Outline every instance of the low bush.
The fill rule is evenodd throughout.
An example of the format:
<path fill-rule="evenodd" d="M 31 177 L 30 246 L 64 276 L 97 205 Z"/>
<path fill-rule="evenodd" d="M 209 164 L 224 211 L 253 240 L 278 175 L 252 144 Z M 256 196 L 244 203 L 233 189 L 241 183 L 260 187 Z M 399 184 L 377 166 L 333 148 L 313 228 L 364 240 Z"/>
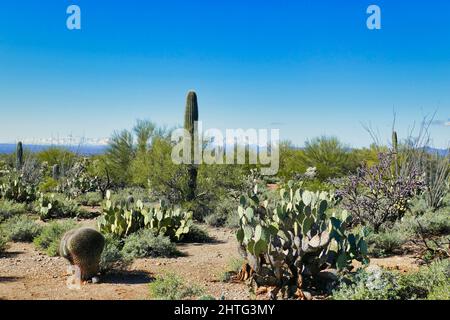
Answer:
<path fill-rule="evenodd" d="M 47 177 L 38 185 L 38 189 L 39 191 L 44 193 L 51 192 L 55 192 L 57 189 L 58 185 L 58 181 L 51 177 Z"/>
<path fill-rule="evenodd" d="M 40 234 L 42 227 L 37 224 L 34 220 L 26 216 L 23 215 L 19 216 L 15 216 L 9 219 L 1 225 L 1 227 L 8 240 L 16 242 L 32 242 L 34 238 Z"/>
<path fill-rule="evenodd" d="M 186 233 L 182 239 L 181 237 L 181 242 L 188 243 L 204 243 L 211 242 L 212 240 L 207 231 L 205 228 L 195 224 L 194 224 L 190 226 L 189 231 L 187 234 Z"/>
<path fill-rule="evenodd" d="M 150 296 L 152 299 L 165 300 L 181 300 L 189 298 L 194 298 L 202 295 L 203 291 L 200 287 L 194 285 L 190 285 L 186 284 L 184 280 L 180 277 L 172 273 L 170 273 L 163 276 L 157 277 L 154 281 L 150 283 L 149 287 L 150 291 Z"/>
<path fill-rule="evenodd" d="M 64 195 L 60 194 L 41 194 L 37 202 L 37 206 L 36 210 L 39 214 L 42 220 L 52 219 L 67 218 L 89 218 L 93 215 L 79 206 L 78 203 L 73 200 L 67 199 Z"/>
<path fill-rule="evenodd" d="M 409 240 L 410 236 L 408 234 L 398 230 L 392 229 L 376 234 L 371 234 L 366 238 L 370 246 L 369 249 L 369 253 L 374 256 L 377 257 L 393 254 L 399 251 L 404 244 Z"/>
<path fill-rule="evenodd" d="M 233 220 L 234 215 L 236 223 L 234 224 L 235 228 L 239 226 L 239 217 L 237 213 L 236 207 L 238 206 L 238 201 L 233 198 L 227 197 L 220 201 L 215 209 L 213 213 L 205 217 L 205 223 L 211 226 L 216 227 L 221 227 L 225 226 L 229 224 L 229 222 Z"/>
<path fill-rule="evenodd" d="M 437 235 L 450 234 L 449 206 L 444 208 L 440 209 L 435 212 L 428 211 L 422 216 L 418 218 L 415 224 L 413 218 L 411 222 L 415 227 L 415 233 L 422 232 L 428 235 Z"/>
<path fill-rule="evenodd" d="M 366 269 L 359 269 L 356 273 L 351 275 L 349 279 L 341 279 L 341 283 L 338 290 L 335 290 L 332 295 L 332 299 L 337 300 L 391 300 L 398 299 L 397 290 L 398 285 L 397 282 L 398 278 L 394 273 L 384 270 L 378 267 L 370 267 Z"/>
<path fill-rule="evenodd" d="M 12 201 L 6 200 L 0 200 L 0 223 L 5 220 L 15 215 L 17 215 L 22 214 L 26 212 L 26 205 L 23 203 L 17 203 Z"/>
<path fill-rule="evenodd" d="M 222 282 L 228 282 L 231 280 L 232 276 L 236 275 L 241 269 L 245 262 L 246 261 L 242 258 L 231 258 L 228 262 L 228 263 L 225 269 L 219 276 L 219 280 Z"/>
<path fill-rule="evenodd" d="M 429 294 L 435 290 L 443 286 L 450 287 L 450 260 L 439 260 L 435 261 L 429 265 L 421 267 L 418 272 L 410 273 L 400 276 L 398 283 L 399 283 L 399 297 L 402 299 L 424 299 L 428 298 Z"/>
<path fill-rule="evenodd" d="M 121 251 L 124 257 L 128 259 L 152 257 L 171 257 L 176 256 L 180 254 L 176 247 L 174 243 L 171 242 L 169 238 L 162 235 L 155 236 L 152 231 L 148 229 L 144 229 L 132 234 L 125 239 L 123 247 Z"/>
<path fill-rule="evenodd" d="M 387 271 L 377 267 L 370 267 L 366 269 L 362 269 L 346 278 L 341 278 L 338 288 L 334 291 L 331 298 L 337 300 L 397 300 L 426 299 L 445 299 L 448 295 L 448 289 L 450 286 L 450 260 L 443 260 L 434 262 L 428 266 L 423 266 L 416 272 L 401 274 L 397 272 Z"/>
<path fill-rule="evenodd" d="M 84 206 L 89 206 L 91 207 L 100 206 L 103 200 L 101 194 L 97 192 L 87 192 L 89 193 L 82 194 L 76 198 L 76 201 L 80 204 Z"/>
<path fill-rule="evenodd" d="M 122 246 L 119 239 L 115 238 L 111 235 L 105 235 L 105 245 L 101 255 L 100 262 L 100 270 L 102 273 L 106 273 L 115 269 L 121 269 L 125 268 L 128 264 L 132 262 L 132 260 L 128 258 L 124 257 L 124 256 L 121 250 Z"/>
<path fill-rule="evenodd" d="M 63 221 L 53 222 L 45 226 L 42 230 L 41 234 L 33 240 L 33 242 L 37 248 L 43 251 L 50 256 L 57 256 L 59 248 L 60 241 L 65 232 L 77 227 L 77 225 L 74 221 L 70 220 Z"/>
<path fill-rule="evenodd" d="M 0 253 L 2 253 L 6 250 L 7 246 L 7 237 L 2 234 L 0 234 Z"/>
<path fill-rule="evenodd" d="M 116 192 L 111 193 L 111 195 L 110 199 L 113 204 L 120 203 L 127 203 L 128 200 L 130 196 L 135 200 L 135 201 L 140 200 L 144 203 L 151 203 L 156 201 L 151 195 L 149 191 L 143 188 L 139 188 L 136 187 L 132 188 L 127 188 L 115 191 Z"/>
<path fill-rule="evenodd" d="M 429 300 L 450 300 L 450 285 L 446 284 L 444 285 L 438 286 L 433 289 L 429 294 L 427 298 Z"/>

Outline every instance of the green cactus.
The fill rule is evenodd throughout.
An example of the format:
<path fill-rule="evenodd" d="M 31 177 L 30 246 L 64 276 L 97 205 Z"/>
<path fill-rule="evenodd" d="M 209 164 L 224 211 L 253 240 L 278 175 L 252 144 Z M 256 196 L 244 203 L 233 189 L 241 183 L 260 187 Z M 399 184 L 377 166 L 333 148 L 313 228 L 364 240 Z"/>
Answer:
<path fill-rule="evenodd" d="M 36 198 L 36 187 L 30 184 L 25 182 L 22 174 L 14 170 L 3 182 L 0 186 L 0 197 L 5 199 L 14 201 L 22 203 L 29 203 L 33 202 Z"/>
<path fill-rule="evenodd" d="M 60 176 L 60 166 L 58 164 L 54 164 L 56 165 L 53 165 L 52 170 L 52 177 L 54 180 L 58 180 Z"/>
<path fill-rule="evenodd" d="M 180 240 L 184 235 L 188 233 L 193 222 L 192 217 L 192 212 L 183 212 L 179 209 L 174 209 L 170 207 L 162 200 L 159 206 L 153 206 L 151 207 L 145 206 L 141 200 L 133 201 L 135 200 L 130 198 L 124 203 L 112 203 L 110 190 L 106 195 L 106 200 L 102 214 L 98 220 L 98 227 L 104 233 L 111 233 L 120 237 L 124 237 L 141 229 L 146 228 L 151 229 L 156 235 L 161 234 L 169 237 L 173 240 Z"/>
<path fill-rule="evenodd" d="M 17 144 L 16 151 L 16 165 L 18 170 L 20 170 L 23 166 L 23 146 L 21 141 L 20 140 Z"/>
<path fill-rule="evenodd" d="M 398 176 L 399 171 L 398 154 L 398 141 L 397 132 L 393 130 L 392 135 L 392 151 L 394 155 L 394 172 L 395 176 Z"/>
<path fill-rule="evenodd" d="M 184 128 L 188 131 L 191 137 L 191 163 L 188 167 L 188 193 L 186 199 L 188 201 L 192 201 L 195 197 L 195 193 L 197 185 L 197 167 L 194 163 L 195 150 L 194 146 L 197 142 L 197 138 L 195 135 L 195 123 L 198 122 L 199 117 L 198 112 L 198 107 L 197 96 L 194 91 L 190 91 L 187 96 L 186 103 L 184 124 Z"/>
<path fill-rule="evenodd" d="M 346 212 L 342 212 L 339 218 L 335 214 L 331 217 L 327 214 L 328 204 L 333 201 L 333 197 L 325 192 L 314 192 L 298 189 L 294 190 L 289 183 L 289 189 L 280 189 L 280 199 L 274 204 L 262 200 L 255 191 L 241 198 L 238 210 L 240 225 L 236 235 L 244 256 L 255 273 L 253 277 L 257 285 L 273 285 L 280 289 L 287 286 L 287 290 L 283 291 L 290 297 L 294 295 L 297 289 L 296 285 L 292 289 L 292 284 L 299 284 L 299 278 L 310 277 L 314 278 L 320 271 L 327 267 L 342 270 L 349 269 L 351 260 L 355 259 L 367 264 L 367 245 L 362 235 L 355 235 L 345 231 L 352 218 Z"/>
<path fill-rule="evenodd" d="M 394 131 L 392 133 L 392 142 L 393 152 L 396 153 L 398 152 L 398 142 L 397 133 L 398 132 Z"/>
<path fill-rule="evenodd" d="M 90 228 L 80 228 L 68 231 L 61 239 L 59 251 L 60 255 L 65 258 L 73 265 L 79 267 L 80 271 L 81 280 L 88 280 L 98 275 L 100 258 L 105 244 L 105 239 L 102 234 L 95 230 Z"/>

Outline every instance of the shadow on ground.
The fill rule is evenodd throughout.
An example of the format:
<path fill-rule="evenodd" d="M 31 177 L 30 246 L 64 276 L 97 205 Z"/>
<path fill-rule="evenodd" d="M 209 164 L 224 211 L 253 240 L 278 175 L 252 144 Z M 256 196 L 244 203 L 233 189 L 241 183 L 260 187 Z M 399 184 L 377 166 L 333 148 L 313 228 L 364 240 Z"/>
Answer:
<path fill-rule="evenodd" d="M 5 277 L 0 276 L 0 283 L 5 282 L 14 282 L 19 280 L 23 278 L 24 277 L 11 277 L 7 276 Z"/>
<path fill-rule="evenodd" d="M 143 284 L 151 282 L 155 279 L 151 274 L 145 271 L 124 271 L 120 272 L 112 273 L 102 276 L 101 281 L 102 283 L 111 284 Z"/>

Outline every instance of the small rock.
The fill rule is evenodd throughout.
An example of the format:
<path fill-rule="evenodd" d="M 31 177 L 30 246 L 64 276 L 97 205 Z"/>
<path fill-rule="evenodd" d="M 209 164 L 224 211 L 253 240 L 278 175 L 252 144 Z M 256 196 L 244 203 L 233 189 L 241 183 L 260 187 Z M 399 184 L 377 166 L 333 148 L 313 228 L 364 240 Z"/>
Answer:
<path fill-rule="evenodd" d="M 312 300 L 312 296 L 311 293 L 307 292 L 308 291 L 303 291 L 304 296 L 306 299 L 307 300 Z"/>
<path fill-rule="evenodd" d="M 93 277 L 92 280 L 92 284 L 96 284 L 100 282 L 100 281 L 99 277 Z"/>

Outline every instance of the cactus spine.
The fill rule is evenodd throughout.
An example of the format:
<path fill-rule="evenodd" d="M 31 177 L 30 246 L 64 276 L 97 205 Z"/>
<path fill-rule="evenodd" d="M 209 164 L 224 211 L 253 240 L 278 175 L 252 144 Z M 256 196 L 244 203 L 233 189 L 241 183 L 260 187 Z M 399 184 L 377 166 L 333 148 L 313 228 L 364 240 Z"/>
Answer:
<path fill-rule="evenodd" d="M 16 153 L 16 161 L 17 169 L 21 169 L 23 165 L 23 146 L 21 141 L 20 140 L 17 144 Z"/>
<path fill-rule="evenodd" d="M 195 149 L 195 145 L 197 141 L 195 134 L 196 134 L 196 124 L 198 121 L 198 107 L 197 96 L 194 91 L 190 91 L 187 96 L 185 112 L 184 127 L 189 133 L 191 138 L 191 162 L 188 166 L 188 189 L 187 200 L 191 201 L 195 198 L 195 194 L 197 183 L 197 168 L 194 162 Z"/>

